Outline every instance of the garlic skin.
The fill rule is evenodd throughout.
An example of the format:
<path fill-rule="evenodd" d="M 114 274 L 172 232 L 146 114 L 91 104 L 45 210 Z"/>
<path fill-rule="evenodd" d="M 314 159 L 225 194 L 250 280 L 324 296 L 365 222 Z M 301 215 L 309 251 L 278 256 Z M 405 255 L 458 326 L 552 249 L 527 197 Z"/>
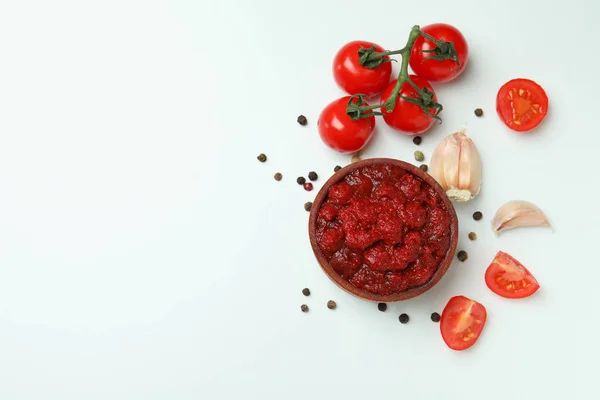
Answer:
<path fill-rule="evenodd" d="M 521 200 L 514 200 L 508 202 L 499 208 L 492 220 L 492 229 L 497 236 L 502 231 L 520 227 L 552 227 L 544 213 L 536 206 L 529 202 Z"/>
<path fill-rule="evenodd" d="M 454 201 L 464 202 L 472 199 L 479 193 L 481 185 L 481 162 L 479 153 L 472 140 L 466 135 L 464 130 L 445 137 L 442 141 L 436 148 L 433 153 L 429 168 L 430 175 L 439 183 L 446 192 L 447 196 Z"/>

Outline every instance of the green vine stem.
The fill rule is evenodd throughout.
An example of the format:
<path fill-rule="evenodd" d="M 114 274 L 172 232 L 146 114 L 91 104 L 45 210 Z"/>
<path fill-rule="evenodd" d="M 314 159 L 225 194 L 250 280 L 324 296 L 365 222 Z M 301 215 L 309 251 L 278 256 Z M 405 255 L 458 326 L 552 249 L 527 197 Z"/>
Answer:
<path fill-rule="evenodd" d="M 383 114 L 379 111 L 373 111 L 378 109 L 385 108 L 386 112 L 391 112 L 394 108 L 401 89 L 404 83 L 409 83 L 418 94 L 417 98 L 402 96 L 402 99 L 421 107 L 424 113 L 440 121 L 438 114 L 442 111 L 443 106 L 433 100 L 433 93 L 424 88 L 419 88 L 410 78 L 408 72 L 409 59 L 415 42 L 420 35 L 437 45 L 434 49 L 423 51 L 433 54 L 425 58 L 441 61 L 448 59 L 456 61 L 460 68 L 460 63 L 453 43 L 435 39 L 431 36 L 421 31 L 419 25 L 414 25 L 411 30 L 405 47 L 399 50 L 379 52 L 375 52 L 375 47 L 367 48 L 362 48 L 358 51 L 360 64 L 364 67 L 373 69 L 385 62 L 393 61 L 386 56 L 401 54 L 400 70 L 396 84 L 389 98 L 385 103 L 369 106 L 364 105 L 364 95 L 358 94 L 351 97 L 348 104 L 346 113 L 354 120 Z M 435 113 L 431 113 L 429 109 L 435 109 Z"/>

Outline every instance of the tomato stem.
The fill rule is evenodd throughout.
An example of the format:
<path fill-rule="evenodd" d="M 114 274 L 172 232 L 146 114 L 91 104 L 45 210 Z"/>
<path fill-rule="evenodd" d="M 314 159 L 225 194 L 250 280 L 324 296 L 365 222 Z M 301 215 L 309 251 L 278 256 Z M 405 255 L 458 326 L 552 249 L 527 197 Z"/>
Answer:
<path fill-rule="evenodd" d="M 413 87 L 416 86 L 409 78 L 408 69 L 409 61 L 412 48 L 416 40 L 421 33 L 419 25 L 415 25 L 411 30 L 406 46 L 400 52 L 402 59 L 400 70 L 396 84 L 392 93 L 386 103 L 386 112 L 392 112 L 395 106 L 398 95 L 404 83 L 408 81 Z M 421 90 L 417 89 L 420 94 Z"/>
<path fill-rule="evenodd" d="M 351 118 L 355 120 L 381 114 L 380 112 L 371 112 L 372 110 L 385 107 L 386 112 L 392 112 L 396 104 L 397 98 L 404 83 L 409 83 L 414 90 L 418 93 L 419 98 L 402 98 L 422 107 L 423 111 L 428 115 L 441 121 L 438 115 L 443 108 L 442 105 L 433 101 L 433 94 L 426 90 L 418 87 L 410 78 L 408 72 L 409 61 L 413 46 L 419 36 L 422 36 L 431 41 L 437 46 L 432 52 L 434 56 L 428 57 L 438 60 L 451 59 L 458 60 L 456 54 L 453 43 L 441 41 L 434 38 L 430 35 L 421 31 L 419 25 L 414 25 L 411 30 L 406 44 L 403 49 L 397 50 L 380 52 L 376 52 L 374 46 L 368 49 L 362 48 L 358 51 L 360 64 L 367 68 L 377 68 L 382 62 L 392 61 L 383 57 L 391 55 L 400 54 L 402 59 L 396 84 L 389 98 L 385 103 L 369 106 L 362 106 L 362 95 L 356 95 L 360 97 L 360 101 L 356 102 L 350 101 L 347 109 L 347 113 Z M 436 114 L 430 113 L 429 108 L 436 108 Z"/>
<path fill-rule="evenodd" d="M 378 57 L 383 57 L 391 55 L 400 54 L 404 51 L 404 49 L 400 49 L 400 50 L 389 51 L 379 52 L 374 52 L 371 57 L 375 58 Z"/>
<path fill-rule="evenodd" d="M 375 104 L 377 105 L 365 106 L 360 106 L 361 110 L 366 110 L 364 111 L 376 109 L 381 107 L 383 105 L 379 104 Z"/>
<path fill-rule="evenodd" d="M 420 35 L 434 43 L 438 47 L 443 45 L 444 41 L 441 41 L 436 39 L 430 35 L 422 31 L 420 31 Z"/>

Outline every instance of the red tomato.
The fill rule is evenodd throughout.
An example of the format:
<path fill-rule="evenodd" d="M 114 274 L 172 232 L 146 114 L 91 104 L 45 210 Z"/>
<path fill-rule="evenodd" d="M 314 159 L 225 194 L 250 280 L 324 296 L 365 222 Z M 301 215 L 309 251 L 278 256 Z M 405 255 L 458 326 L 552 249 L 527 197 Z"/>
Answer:
<path fill-rule="evenodd" d="M 426 57 L 431 57 L 437 55 L 434 53 L 422 52 L 422 50 L 432 50 L 436 48 L 436 44 L 420 35 L 416 40 L 413 47 L 410 59 L 410 65 L 414 73 L 430 81 L 439 82 L 444 82 L 452 80 L 461 74 L 465 67 L 468 61 L 468 46 L 464 37 L 460 31 L 454 27 L 447 24 L 438 23 L 423 27 L 421 30 L 436 39 L 453 43 L 459 63 L 452 59 L 448 59 L 441 61 Z"/>
<path fill-rule="evenodd" d="M 441 334 L 445 343 L 453 350 L 464 350 L 472 346 L 478 339 L 485 325 L 487 314 L 485 307 L 481 304 L 464 296 L 455 296 L 450 299 L 442 313 L 440 325 Z"/>
<path fill-rule="evenodd" d="M 372 116 L 356 120 L 351 119 L 345 112 L 351 96 L 346 96 L 333 101 L 324 108 L 320 115 L 317 123 L 319 132 L 321 138 L 327 145 L 333 149 L 343 153 L 350 153 L 355 152 L 361 149 L 368 143 L 372 136 L 375 126 L 375 118 Z M 354 98 L 352 102 L 356 103 L 358 99 Z M 363 102 L 363 105 L 368 106 L 367 102 Z"/>
<path fill-rule="evenodd" d="M 502 297 L 509 298 L 524 298 L 530 296 L 538 290 L 540 286 L 531 273 L 518 261 L 509 254 L 499 251 L 485 273 L 485 281 L 490 290 Z"/>
<path fill-rule="evenodd" d="M 418 95 L 414 88 L 406 81 L 401 88 L 399 95 L 397 98 L 395 107 L 391 113 L 387 113 L 385 107 L 381 109 L 384 121 L 391 127 L 407 135 L 416 135 L 424 132 L 430 128 L 434 123 L 435 119 L 426 114 L 419 106 L 411 103 L 401 98 L 402 96 L 418 98 Z M 433 100 L 437 102 L 437 98 L 430 84 L 424 79 L 415 75 L 410 75 L 410 79 L 421 89 L 425 88 L 430 92 L 434 93 Z M 381 103 L 385 103 L 393 91 L 396 84 L 397 80 L 393 80 L 388 86 L 382 94 Z M 436 109 L 429 109 L 430 113 L 434 114 Z"/>
<path fill-rule="evenodd" d="M 497 100 L 496 107 L 499 116 L 510 129 L 517 131 L 528 131 L 540 124 L 546 115 L 548 110 L 548 98 L 543 88 L 533 81 L 528 79 L 517 78 L 505 83 L 500 89 L 497 95 Z"/>
<path fill-rule="evenodd" d="M 367 68 L 360 65 L 358 52 L 361 47 L 368 48 L 375 46 L 376 52 L 383 52 L 384 49 L 373 43 L 365 41 L 353 41 L 345 45 L 339 50 L 334 59 L 333 66 L 333 72 L 335 80 L 339 86 L 349 94 L 363 94 L 367 96 L 372 96 L 381 92 L 389 82 L 392 68 L 390 62 L 385 62 L 373 69 Z M 390 59 L 386 55 L 385 59 Z"/>

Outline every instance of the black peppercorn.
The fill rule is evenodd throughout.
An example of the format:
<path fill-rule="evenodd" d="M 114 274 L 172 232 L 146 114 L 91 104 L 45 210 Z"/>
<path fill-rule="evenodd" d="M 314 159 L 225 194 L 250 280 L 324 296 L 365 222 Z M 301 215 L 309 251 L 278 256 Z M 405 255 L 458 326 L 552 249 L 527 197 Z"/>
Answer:
<path fill-rule="evenodd" d="M 298 115 L 297 121 L 300 125 L 305 126 L 307 123 L 307 119 L 304 115 L 300 115 L 299 117 Z"/>
<path fill-rule="evenodd" d="M 425 164 L 420 165 L 419 167 L 422 171 L 427 172 L 428 170 L 428 166 Z"/>
<path fill-rule="evenodd" d="M 462 250 L 457 253 L 457 258 L 462 262 L 466 261 L 468 259 L 468 255 L 466 251 Z"/>
<path fill-rule="evenodd" d="M 415 136 L 413 139 L 413 143 L 416 145 L 420 145 L 422 141 L 422 138 L 419 136 Z"/>
<path fill-rule="evenodd" d="M 265 162 L 267 160 L 267 156 L 263 153 L 262 153 L 257 156 L 258 161 L 263 162 Z"/>
<path fill-rule="evenodd" d="M 483 215 L 482 214 L 480 211 L 478 211 L 473 214 L 473 219 L 479 221 L 477 220 L 481 220 Z"/>
<path fill-rule="evenodd" d="M 409 316 L 406 314 L 404 313 L 400 315 L 399 318 L 400 323 L 405 324 L 409 321 Z"/>
<path fill-rule="evenodd" d="M 304 205 L 304 209 L 307 211 L 311 211 L 312 206 L 312 202 L 306 202 Z"/>
<path fill-rule="evenodd" d="M 387 307 L 387 304 L 385 303 L 378 303 L 378 310 L 383 312 L 386 311 Z"/>
<path fill-rule="evenodd" d="M 342 167 L 338 165 L 334 167 L 334 172 L 335 172 L 339 171 Z"/>
<path fill-rule="evenodd" d="M 318 176 L 316 172 L 312 171 L 310 172 L 309 172 L 308 176 L 309 180 L 314 181 L 316 181 L 318 178 Z"/>
<path fill-rule="evenodd" d="M 434 322 L 439 322 L 441 318 L 439 314 L 436 312 L 435 312 L 431 314 L 431 320 Z"/>
<path fill-rule="evenodd" d="M 302 305 L 301 306 L 301 311 L 305 313 L 309 311 L 309 307 L 305 304 L 304 304 Z"/>
<path fill-rule="evenodd" d="M 336 309 L 337 305 L 335 301 L 331 300 L 330 299 L 327 303 L 327 307 L 330 309 Z"/>
<path fill-rule="evenodd" d="M 282 177 L 282 174 L 278 172 L 276 174 L 275 172 L 274 179 L 277 181 L 281 181 Z"/>
<path fill-rule="evenodd" d="M 481 117 L 483 114 L 483 110 L 480 108 L 476 108 L 474 112 L 477 117 Z"/>
<path fill-rule="evenodd" d="M 308 288 L 304 288 L 302 291 L 302 294 L 306 296 L 310 296 L 311 293 L 309 289 Z"/>
<path fill-rule="evenodd" d="M 305 185 L 303 184 L 307 181 L 306 180 L 305 178 L 301 176 L 302 177 L 298 177 L 296 181 L 299 185 Z"/>

